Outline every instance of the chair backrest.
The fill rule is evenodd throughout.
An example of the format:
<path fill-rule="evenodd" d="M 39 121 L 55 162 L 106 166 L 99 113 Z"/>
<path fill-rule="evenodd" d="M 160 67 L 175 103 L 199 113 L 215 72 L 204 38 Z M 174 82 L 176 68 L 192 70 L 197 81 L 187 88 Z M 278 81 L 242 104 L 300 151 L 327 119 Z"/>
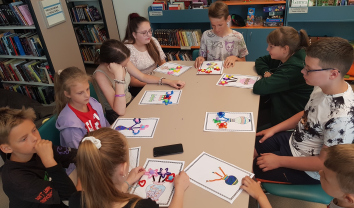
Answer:
<path fill-rule="evenodd" d="M 194 50 L 192 53 L 192 58 L 194 62 L 199 55 L 199 50 Z"/>
<path fill-rule="evenodd" d="M 322 188 L 320 184 L 314 185 L 288 185 L 280 184 L 266 183 L 262 183 L 263 188 L 268 192 L 271 194 L 278 196 L 296 199 L 306 201 L 325 204 L 328 205 L 334 197 L 329 196 Z"/>
<path fill-rule="evenodd" d="M 42 139 L 45 139 L 51 141 L 54 145 L 59 146 L 60 144 L 60 131 L 56 128 L 55 124 L 56 124 L 57 117 L 54 115 L 41 126 L 38 129 Z"/>

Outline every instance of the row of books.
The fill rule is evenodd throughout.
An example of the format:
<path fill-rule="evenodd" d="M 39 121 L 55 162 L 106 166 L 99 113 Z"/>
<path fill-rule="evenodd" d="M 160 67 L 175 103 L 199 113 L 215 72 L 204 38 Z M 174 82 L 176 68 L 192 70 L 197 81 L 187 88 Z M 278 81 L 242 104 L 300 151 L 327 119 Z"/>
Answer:
<path fill-rule="evenodd" d="M 30 32 L 25 34 L 19 33 L 6 32 L 1 34 L 0 35 L 0 54 L 3 55 L 23 56 L 26 55 L 42 57 L 45 53 L 42 47 L 41 42 L 38 35 L 35 33 Z"/>
<path fill-rule="evenodd" d="M 104 27 L 104 25 L 82 25 L 82 26 L 74 28 L 75 34 L 78 41 L 78 42 L 83 43 L 97 43 L 105 41 L 107 38 L 107 33 Z"/>
<path fill-rule="evenodd" d="M 192 57 L 191 51 L 170 51 L 166 53 L 165 52 L 166 57 L 166 61 L 191 61 L 193 60 Z"/>
<path fill-rule="evenodd" d="M 93 61 L 95 60 L 95 56 L 96 52 L 95 46 L 81 46 L 80 49 L 81 55 L 84 61 Z"/>
<path fill-rule="evenodd" d="M 97 21 L 102 19 L 102 18 L 97 8 L 93 6 L 83 5 L 78 5 L 71 8 L 72 13 L 69 12 L 72 22 L 92 22 Z"/>
<path fill-rule="evenodd" d="M 168 1 L 166 0 L 155 0 L 152 5 L 152 7 L 151 5 L 152 11 L 158 11 L 167 10 Z"/>
<path fill-rule="evenodd" d="M 4 87 L 4 89 L 9 90 L 20 93 L 27 96 L 32 99 L 36 100 L 40 103 L 45 104 L 49 104 L 53 102 L 54 102 L 54 87 L 50 86 L 34 86 L 24 85 L 6 84 L 5 82 Z"/>
<path fill-rule="evenodd" d="M 9 4 L 0 4 L 0 24 L 1 26 L 8 25 L 22 25 L 26 26 L 33 25 L 34 23 L 28 7 L 29 6 L 25 4 L 21 1 L 17 1 Z"/>
<path fill-rule="evenodd" d="M 49 69 L 48 61 L 44 60 L 41 61 L 35 60 L 28 61 L 23 59 L 0 59 L 0 79 L 4 81 L 15 81 L 36 82 L 50 84 L 54 83 L 53 75 Z"/>
<path fill-rule="evenodd" d="M 158 29 L 154 31 L 154 37 L 159 41 L 160 45 L 177 46 L 200 46 L 200 42 L 201 40 L 202 34 L 200 29 L 194 30 L 190 30 L 178 29 L 180 30 L 172 29 Z"/>

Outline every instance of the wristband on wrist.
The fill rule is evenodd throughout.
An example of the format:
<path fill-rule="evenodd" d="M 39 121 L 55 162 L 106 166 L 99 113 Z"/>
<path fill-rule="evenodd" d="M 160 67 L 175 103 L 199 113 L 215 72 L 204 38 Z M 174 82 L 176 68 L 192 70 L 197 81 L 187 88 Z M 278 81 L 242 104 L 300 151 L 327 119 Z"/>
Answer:
<path fill-rule="evenodd" d="M 125 97 L 125 94 L 116 94 L 115 97 Z"/>
<path fill-rule="evenodd" d="M 123 181 L 128 185 L 128 190 L 127 190 L 128 192 L 131 188 L 131 187 L 127 181 Z"/>
<path fill-rule="evenodd" d="M 125 80 L 120 80 L 114 79 L 114 81 L 118 84 L 126 84 Z"/>
<path fill-rule="evenodd" d="M 166 79 L 163 77 L 162 76 L 159 80 L 158 85 L 162 85 L 163 83 L 162 84 L 162 79 Z"/>

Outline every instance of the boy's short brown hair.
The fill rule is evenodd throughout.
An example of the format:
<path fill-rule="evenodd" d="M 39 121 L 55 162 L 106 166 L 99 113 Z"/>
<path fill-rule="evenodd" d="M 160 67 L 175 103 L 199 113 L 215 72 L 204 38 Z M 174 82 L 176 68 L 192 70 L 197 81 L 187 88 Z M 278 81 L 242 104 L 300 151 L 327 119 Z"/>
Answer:
<path fill-rule="evenodd" d="M 325 162 L 324 161 L 324 166 L 329 169 L 336 173 L 337 177 L 336 177 L 340 187 L 343 192 L 347 194 L 354 194 L 354 144 L 340 144 L 342 145 L 338 145 L 332 146 L 326 149 L 327 153 L 327 158 Z"/>
<path fill-rule="evenodd" d="M 210 17 L 219 19 L 224 18 L 226 21 L 229 15 L 228 5 L 225 4 L 225 3 L 218 1 L 213 3 L 212 3 L 208 9 L 208 16 Z"/>
<path fill-rule="evenodd" d="M 36 117 L 34 110 L 31 108 L 25 109 L 24 107 L 21 109 L 12 109 L 8 107 L 3 107 L 1 108 L 0 109 L 0 144 L 3 144 L 8 143 L 8 137 L 12 128 L 20 124 L 25 120 L 30 120 L 34 121 Z"/>
<path fill-rule="evenodd" d="M 354 60 L 354 51 L 353 46 L 350 45 L 348 41 L 342 38 L 336 37 L 329 38 L 325 38 L 315 42 L 308 47 L 307 52 L 307 56 L 314 58 L 318 58 L 320 61 L 319 65 L 323 68 L 334 68 L 339 70 L 342 77 L 348 72 Z"/>

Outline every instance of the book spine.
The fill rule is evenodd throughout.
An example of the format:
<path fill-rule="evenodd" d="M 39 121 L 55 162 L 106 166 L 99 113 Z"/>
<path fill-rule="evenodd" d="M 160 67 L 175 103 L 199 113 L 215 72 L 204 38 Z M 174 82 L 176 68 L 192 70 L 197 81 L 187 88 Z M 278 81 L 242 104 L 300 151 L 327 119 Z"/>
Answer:
<path fill-rule="evenodd" d="M 14 36 L 13 38 L 17 47 L 19 51 L 20 55 L 25 55 L 25 53 L 20 41 L 19 37 L 18 36 Z"/>
<path fill-rule="evenodd" d="M 17 14 L 19 14 L 17 15 L 21 18 L 20 19 L 24 24 L 25 25 L 30 25 L 28 23 L 24 17 L 21 12 L 16 5 L 15 7 L 14 5 L 14 9 L 16 13 Z"/>
<path fill-rule="evenodd" d="M 28 8 L 28 5 L 20 5 L 22 6 L 18 6 L 18 10 L 19 9 L 23 16 L 26 20 L 28 24 L 29 25 L 33 25 L 34 23 L 32 17 Z"/>
<path fill-rule="evenodd" d="M 8 64 L 8 68 L 9 68 L 11 73 L 13 76 L 15 80 L 16 81 L 20 81 L 20 80 L 17 76 L 17 75 L 13 69 L 11 65 L 12 64 Z"/>
<path fill-rule="evenodd" d="M 15 55 L 17 56 L 19 54 L 17 50 L 17 48 L 14 42 L 12 37 L 10 36 L 6 37 L 8 38 L 11 44 L 10 46 L 13 48 L 14 54 Z"/>
<path fill-rule="evenodd" d="M 16 14 L 15 10 L 13 6 L 13 3 L 12 3 L 8 5 L 14 15 L 18 22 L 20 22 L 21 25 L 25 25 L 24 24 L 21 20 L 17 13 Z"/>

